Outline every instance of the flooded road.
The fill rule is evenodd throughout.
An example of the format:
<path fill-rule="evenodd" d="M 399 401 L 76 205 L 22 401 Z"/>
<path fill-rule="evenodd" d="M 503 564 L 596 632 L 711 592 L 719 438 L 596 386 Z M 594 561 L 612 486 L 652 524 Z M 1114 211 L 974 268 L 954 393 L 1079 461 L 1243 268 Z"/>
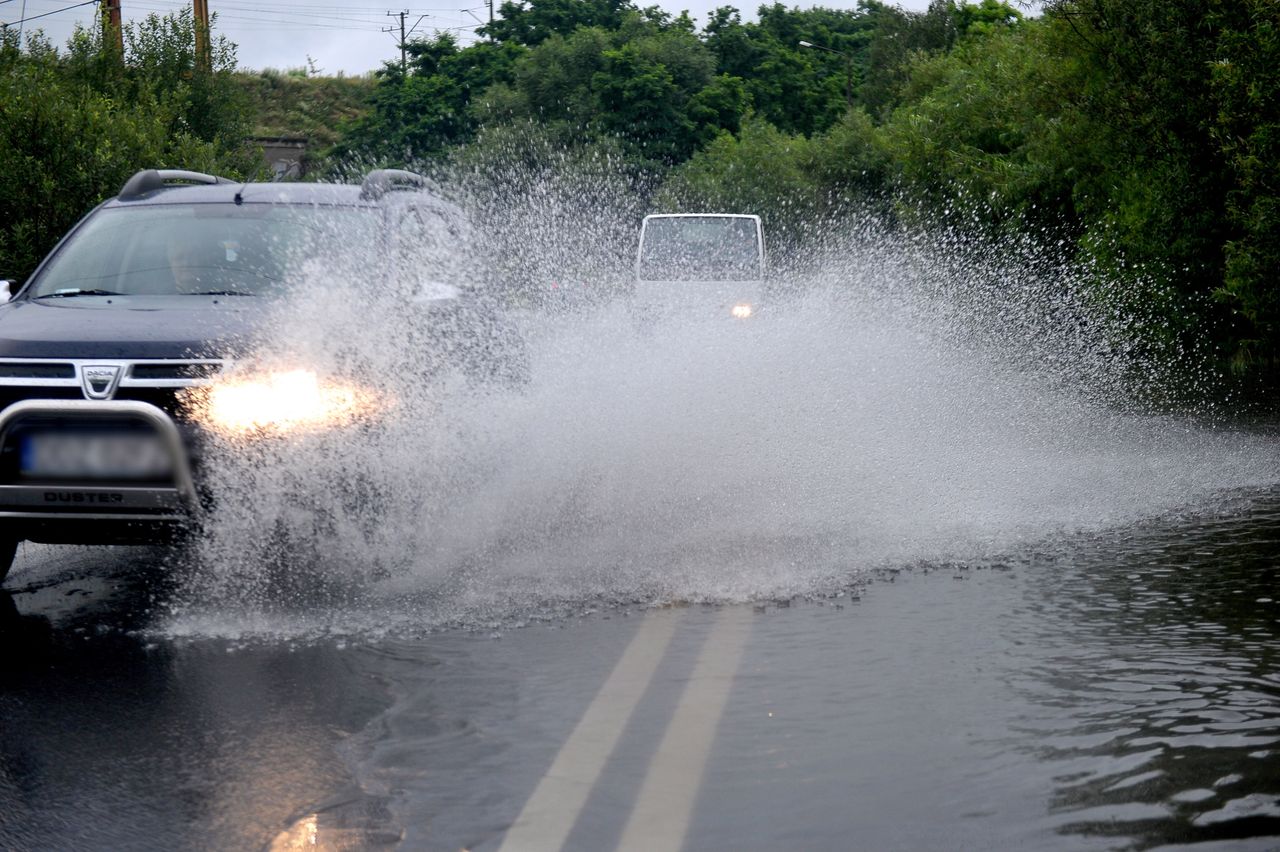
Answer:
<path fill-rule="evenodd" d="M 280 359 L 319 369 L 353 359 L 387 408 L 362 427 L 214 442 L 201 457 L 201 478 L 215 496 L 189 553 L 25 546 L 0 598 L 0 848 L 545 850 L 810 849 L 1124 849 L 1195 843 L 1208 850 L 1280 847 L 1280 615 L 1275 588 L 1280 548 L 1280 449 L 1274 428 L 1233 429 L 1113 403 L 1134 379 L 1133 366 L 1051 304 L 1043 313 L 1009 309 L 1006 276 L 961 277 L 961 293 L 933 290 L 941 264 L 893 249 L 845 266 L 853 277 L 789 302 L 763 324 L 727 325 L 694 317 L 640 327 L 622 303 L 527 318 L 528 383 L 492 386 L 447 374 L 429 383 L 403 359 L 417 345 L 397 300 L 350 312 L 342 292 L 304 302 L 272 343 Z M 1042 305 L 1038 278 L 1020 306 Z"/>
<path fill-rule="evenodd" d="M 1126 849 L 1191 843 L 1202 849 L 1273 849 L 1280 845 L 1280 493 L 1240 493 L 1105 531 L 1047 538 L 989 561 L 904 564 L 819 596 L 719 606 L 632 607 L 603 601 L 593 613 L 489 630 L 442 630 L 398 637 L 196 638 L 165 636 L 153 629 L 167 605 L 169 570 L 152 551 L 28 548 L 10 580 L 0 624 L 5 656 L 0 675 L 0 847 L 20 849 L 130 848 L 681 849 Z"/>

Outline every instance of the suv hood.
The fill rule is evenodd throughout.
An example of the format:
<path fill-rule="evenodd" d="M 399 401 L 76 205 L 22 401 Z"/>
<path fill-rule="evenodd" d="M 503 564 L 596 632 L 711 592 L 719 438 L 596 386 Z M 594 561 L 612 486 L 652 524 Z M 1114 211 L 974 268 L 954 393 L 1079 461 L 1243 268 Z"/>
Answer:
<path fill-rule="evenodd" d="M 260 297 L 226 296 L 80 296 L 43 301 L 21 300 L 0 306 L 0 358 L 105 358 L 128 359 L 220 357 L 245 344 L 265 310 Z"/>

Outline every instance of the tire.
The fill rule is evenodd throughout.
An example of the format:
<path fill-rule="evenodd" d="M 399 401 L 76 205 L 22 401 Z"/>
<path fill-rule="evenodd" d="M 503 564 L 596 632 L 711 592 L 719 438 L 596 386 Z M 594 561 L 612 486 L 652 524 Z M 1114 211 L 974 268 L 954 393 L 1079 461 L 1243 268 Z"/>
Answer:
<path fill-rule="evenodd" d="M 15 559 L 18 540 L 11 537 L 0 537 L 0 584 L 3 583 Z"/>

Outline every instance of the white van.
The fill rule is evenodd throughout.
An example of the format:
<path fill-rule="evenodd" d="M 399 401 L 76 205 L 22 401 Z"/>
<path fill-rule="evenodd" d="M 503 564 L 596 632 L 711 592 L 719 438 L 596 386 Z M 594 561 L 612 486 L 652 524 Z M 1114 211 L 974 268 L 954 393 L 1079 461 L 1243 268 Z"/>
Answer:
<path fill-rule="evenodd" d="M 636 298 L 641 307 L 662 314 L 676 308 L 688 307 L 700 313 L 704 310 L 722 311 L 725 317 L 747 319 L 757 313 L 766 275 L 766 255 L 761 219 L 755 215 L 711 213 L 649 215 L 643 220 L 636 262 Z"/>

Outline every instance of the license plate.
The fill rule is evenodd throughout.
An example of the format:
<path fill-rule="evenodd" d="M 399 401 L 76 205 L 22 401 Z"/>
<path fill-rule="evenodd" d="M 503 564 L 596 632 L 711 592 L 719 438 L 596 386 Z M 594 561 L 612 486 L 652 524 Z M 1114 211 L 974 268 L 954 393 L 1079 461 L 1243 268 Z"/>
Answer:
<path fill-rule="evenodd" d="M 24 436 L 20 454 L 20 471 L 23 476 L 33 477 L 112 479 L 150 479 L 168 476 L 172 473 L 173 465 L 169 452 L 157 436 L 152 434 L 123 432 L 102 434 L 64 433 L 37 433 Z"/>

